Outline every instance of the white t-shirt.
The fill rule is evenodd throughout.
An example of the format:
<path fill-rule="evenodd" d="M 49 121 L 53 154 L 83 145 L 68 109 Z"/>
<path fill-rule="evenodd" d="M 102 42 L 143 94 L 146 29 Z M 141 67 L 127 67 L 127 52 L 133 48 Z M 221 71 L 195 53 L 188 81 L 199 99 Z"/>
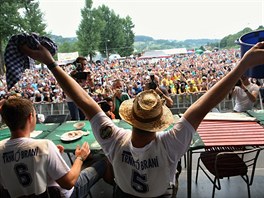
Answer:
<path fill-rule="evenodd" d="M 234 110 L 238 112 L 244 112 L 253 108 L 254 104 L 255 103 L 251 101 L 247 95 L 247 94 L 243 89 L 238 86 L 235 86 L 234 90 L 232 95 L 233 95 L 235 102 Z M 255 84 L 250 83 L 246 88 L 250 93 L 255 92 L 259 93 L 259 87 Z"/>
<path fill-rule="evenodd" d="M 99 112 L 91 121 L 92 129 L 97 140 L 113 165 L 114 172 L 117 185 L 126 193 L 140 197 L 156 197 L 164 194 L 169 186 L 175 183 L 175 176 L 177 164 L 181 157 L 188 149 L 195 131 L 188 121 L 183 118 L 182 117 L 176 125 L 172 129 L 167 132 L 162 132 L 156 133 L 156 139 L 144 147 L 142 148 L 134 148 L 131 142 L 131 130 L 126 130 L 122 128 L 118 128 L 103 112 Z"/>
<path fill-rule="evenodd" d="M 24 195 L 36 194 L 37 195 L 42 193 L 46 191 L 47 186 L 60 186 L 54 181 L 65 175 L 70 169 L 60 154 L 55 144 L 49 140 L 39 140 L 28 138 L 18 138 L 16 139 L 0 141 L 0 182 L 6 190 L 7 189 L 11 197 L 18 197 Z M 70 190 L 61 189 L 61 193 L 66 197 L 68 197 L 72 194 L 73 188 Z"/>

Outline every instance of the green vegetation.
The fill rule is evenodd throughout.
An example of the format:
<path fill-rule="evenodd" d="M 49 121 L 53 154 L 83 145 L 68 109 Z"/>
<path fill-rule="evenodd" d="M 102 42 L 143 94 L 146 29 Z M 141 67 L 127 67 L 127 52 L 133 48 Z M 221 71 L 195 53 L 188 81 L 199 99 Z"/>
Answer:
<path fill-rule="evenodd" d="M 11 36 L 17 33 L 26 32 L 36 32 L 42 35 L 48 34 L 45 31 L 46 25 L 43 21 L 43 15 L 39 8 L 39 3 L 31 0 L 1 0 L 0 5 L 1 5 L 0 14 L 0 70 L 0 74 L 4 74 L 4 67 L 3 52 L 6 45 Z"/>
<path fill-rule="evenodd" d="M 235 34 L 231 35 L 229 35 L 225 37 L 222 40 L 221 38 L 220 47 L 223 48 L 228 48 L 237 47 L 237 44 L 236 46 L 235 41 L 241 37 L 243 35 L 252 31 L 254 31 L 250 28 L 246 28 L 241 31 Z M 264 27 L 263 26 L 259 26 L 256 30 L 264 30 Z"/>
<path fill-rule="evenodd" d="M 3 52 L 10 37 L 15 34 L 23 32 L 35 32 L 41 35 L 48 36 L 57 43 L 60 52 L 65 52 L 63 53 L 78 51 L 80 55 L 91 57 L 98 51 L 106 57 L 112 54 L 118 53 L 122 56 L 128 56 L 134 53 L 138 54 L 147 50 L 154 50 L 178 48 L 198 48 L 217 47 L 226 48 L 239 47 L 234 42 L 243 35 L 253 30 L 249 28 L 246 28 L 237 33 L 229 35 L 220 40 L 214 39 L 188 39 L 183 41 L 171 40 L 156 40 L 151 37 L 142 35 L 135 36 L 133 31 L 134 25 L 131 18 L 128 16 L 122 18 L 112 10 L 104 5 L 94 8 L 92 6 L 92 0 L 85 0 L 85 6 L 81 11 L 82 19 L 77 31 L 76 30 L 77 38 L 65 38 L 47 33 L 45 30 L 47 26 L 43 19 L 43 15 L 39 7 L 39 2 L 31 0 L 1 0 L 0 19 L 0 75 L 5 72 L 3 56 Z M 259 26 L 256 30 L 263 30 L 264 26 Z"/>

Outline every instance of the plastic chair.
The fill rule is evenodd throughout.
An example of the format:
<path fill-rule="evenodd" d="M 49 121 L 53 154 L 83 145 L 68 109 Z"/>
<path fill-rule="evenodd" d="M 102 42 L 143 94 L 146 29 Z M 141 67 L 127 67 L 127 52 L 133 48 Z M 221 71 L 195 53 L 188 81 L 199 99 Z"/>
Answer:
<path fill-rule="evenodd" d="M 221 189 L 220 180 L 226 177 L 241 176 L 244 181 L 246 182 L 248 191 L 248 197 L 250 198 L 250 186 L 252 185 L 257 161 L 261 148 L 255 148 L 248 150 L 233 150 L 233 148 L 225 148 L 222 151 L 215 148 L 212 148 L 200 154 L 200 156 L 198 160 L 196 176 L 196 183 L 197 185 L 199 167 L 203 171 L 208 178 L 213 184 L 212 198 L 214 197 L 215 193 L 215 188 L 219 190 Z M 209 175 L 208 170 L 214 177 Z M 204 166 L 203 167 L 200 163 L 201 160 Z M 249 171 L 249 167 L 251 167 L 251 171 Z"/>

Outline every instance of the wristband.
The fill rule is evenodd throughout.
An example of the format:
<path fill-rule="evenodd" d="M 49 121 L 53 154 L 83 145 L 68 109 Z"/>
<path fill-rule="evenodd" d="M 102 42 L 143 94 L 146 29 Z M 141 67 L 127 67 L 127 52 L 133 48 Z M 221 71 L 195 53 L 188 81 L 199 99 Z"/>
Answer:
<path fill-rule="evenodd" d="M 83 163 L 84 159 L 80 156 L 77 156 L 76 159 L 80 159 Z"/>
<path fill-rule="evenodd" d="M 47 64 L 48 69 L 51 70 L 57 66 L 58 66 L 57 62 L 53 62 L 49 64 Z"/>

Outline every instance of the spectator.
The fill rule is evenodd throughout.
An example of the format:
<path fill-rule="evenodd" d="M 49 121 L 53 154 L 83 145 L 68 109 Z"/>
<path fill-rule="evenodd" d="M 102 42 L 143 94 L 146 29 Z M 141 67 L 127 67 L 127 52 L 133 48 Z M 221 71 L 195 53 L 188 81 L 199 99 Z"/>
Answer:
<path fill-rule="evenodd" d="M 248 78 L 244 75 L 242 75 L 240 79 L 230 94 L 235 100 L 235 104 L 234 109 L 235 112 L 245 112 L 248 110 L 252 110 L 253 106 L 257 99 L 259 94 L 259 87 L 255 84 L 251 83 Z"/>
<path fill-rule="evenodd" d="M 39 91 L 35 91 L 35 95 L 33 101 L 35 103 L 42 103 L 43 101 L 43 96 Z"/>
<path fill-rule="evenodd" d="M 121 118 L 119 114 L 119 108 L 122 102 L 131 98 L 129 96 L 126 92 L 123 92 L 123 88 L 122 81 L 119 79 L 118 79 L 113 82 L 113 89 L 112 89 L 114 93 L 113 98 L 113 111 L 116 119 L 121 119 Z"/>
<path fill-rule="evenodd" d="M 264 41 L 253 46 L 242 58 L 238 65 L 217 83 L 206 93 L 187 109 L 182 118 L 167 132 L 158 133 L 168 127 L 174 120 L 170 110 L 163 104 L 161 99 L 155 91 L 149 90 L 142 92 L 133 100 L 127 100 L 122 103 L 120 107 L 120 114 L 122 118 L 133 126 L 132 131 L 125 130 L 116 126 L 105 114 L 94 100 L 70 77 L 58 66 L 47 49 L 40 45 L 38 50 L 32 50 L 24 45 L 21 49 L 22 51 L 34 58 L 45 63 L 54 75 L 62 88 L 81 107 L 90 121 L 95 136 L 97 140 L 113 165 L 115 176 L 116 185 L 115 192 L 115 197 L 129 197 L 133 196 L 142 197 L 156 197 L 164 195 L 172 194 L 173 185 L 175 182 L 175 175 L 177 163 L 181 157 L 189 149 L 193 135 L 208 112 L 226 97 L 240 77 L 248 68 L 258 65 L 264 64 Z M 161 181 L 157 183 L 157 178 Z"/>
<path fill-rule="evenodd" d="M 194 82 L 189 82 L 189 85 L 186 91 L 188 93 L 197 93 L 198 91 L 197 87 L 192 83 Z"/>
<path fill-rule="evenodd" d="M 74 62 L 75 68 L 70 74 L 83 88 L 86 88 L 89 80 L 90 83 L 90 79 L 91 77 L 92 76 L 88 75 L 83 78 L 81 75 L 79 76 L 75 74 L 81 74 L 79 73 L 85 74 L 82 72 L 86 72 L 86 67 L 88 63 L 86 58 L 82 57 L 78 57 Z M 83 113 L 72 100 L 71 98 L 66 95 L 66 99 L 72 120 L 85 120 L 85 116 Z"/>
<path fill-rule="evenodd" d="M 151 74 L 149 78 L 148 82 L 145 86 L 145 90 L 147 90 L 151 89 L 155 90 L 157 94 L 159 94 L 160 97 L 164 98 L 165 101 L 167 106 L 170 107 L 174 106 L 173 105 L 173 101 L 168 92 L 167 88 L 163 86 L 159 86 L 159 77 L 157 75 Z"/>
<path fill-rule="evenodd" d="M 115 116 L 113 112 L 113 103 L 112 98 L 108 97 L 103 100 L 99 102 L 98 103 L 103 111 L 104 111 L 107 116 L 113 120 L 114 118 L 115 120 Z"/>
<path fill-rule="evenodd" d="M 207 81 L 207 77 L 205 75 L 204 77 L 203 75 L 202 80 L 200 87 L 200 90 L 198 91 L 202 92 L 206 92 L 208 89 Z"/>

